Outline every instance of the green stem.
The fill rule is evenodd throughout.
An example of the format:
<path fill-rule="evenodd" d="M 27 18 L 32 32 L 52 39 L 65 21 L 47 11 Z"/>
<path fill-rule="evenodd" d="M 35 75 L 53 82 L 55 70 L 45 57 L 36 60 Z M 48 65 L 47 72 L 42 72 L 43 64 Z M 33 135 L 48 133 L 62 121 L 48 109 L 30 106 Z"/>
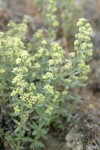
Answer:
<path fill-rule="evenodd" d="M 20 124 L 19 134 L 18 138 L 16 150 L 20 150 L 21 146 L 20 148 L 21 144 L 22 133 L 23 131 L 22 130 L 22 126 L 23 120 L 21 115 L 20 121 L 21 119 Z"/>
<path fill-rule="evenodd" d="M 5 104 L 5 91 L 4 93 L 5 87 L 5 83 L 3 79 L 2 80 L 1 86 L 2 98 L 2 104 Z"/>
<path fill-rule="evenodd" d="M 77 103 L 78 99 L 75 99 L 72 105 L 68 115 L 67 122 L 70 122 L 72 117 L 72 114 Z"/>
<path fill-rule="evenodd" d="M 19 130 L 19 134 L 17 136 L 18 138 L 16 150 L 20 150 L 21 148 L 21 142 L 23 135 L 24 131 L 23 131 L 24 117 L 24 113 L 23 102 L 22 100 L 20 107 L 20 112 L 21 110 L 20 115 L 20 123 L 19 127 L 20 125 Z"/>

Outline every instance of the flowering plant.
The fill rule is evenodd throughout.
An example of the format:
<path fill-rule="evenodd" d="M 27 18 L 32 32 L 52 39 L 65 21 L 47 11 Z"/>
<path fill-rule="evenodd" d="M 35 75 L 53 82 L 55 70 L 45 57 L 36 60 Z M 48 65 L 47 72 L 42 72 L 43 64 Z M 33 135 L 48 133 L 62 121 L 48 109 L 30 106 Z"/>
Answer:
<path fill-rule="evenodd" d="M 11 112 L 13 119 L 14 124 L 13 131 L 7 132 L 6 139 L 9 143 L 13 149 L 18 150 L 23 149 L 26 147 L 32 149 L 38 149 L 43 146 L 41 139 L 44 137 L 48 130 L 50 123 L 55 121 L 64 115 L 68 121 L 71 119 L 71 115 L 77 100 L 79 99 L 78 92 L 79 88 L 87 78 L 87 74 L 90 70 L 90 67 L 86 63 L 90 58 L 92 54 L 92 43 L 90 43 L 90 37 L 92 33 L 91 25 L 82 17 L 77 24 L 80 32 L 76 35 L 76 39 L 74 43 L 75 47 L 75 52 L 69 54 L 69 58 L 65 61 L 64 65 L 62 62 L 65 53 L 59 43 L 49 36 L 48 35 L 48 40 L 44 35 L 44 31 L 40 29 L 33 35 L 34 43 L 30 42 L 26 43 L 25 40 L 25 36 L 27 32 L 28 27 L 27 26 L 28 18 L 25 16 L 21 24 L 17 24 L 11 21 L 8 26 L 8 31 L 4 33 L 2 31 L 0 34 L 0 51 L 1 49 L 0 58 L 0 74 L 2 97 L 2 103 L 6 105 L 6 100 L 5 91 L 8 87 L 9 90 L 7 98 L 13 109 Z M 53 30 L 55 23 L 51 22 L 50 28 L 53 34 Z M 70 89 L 76 89 L 73 95 L 70 91 Z M 71 104 L 69 101 L 72 100 Z"/>

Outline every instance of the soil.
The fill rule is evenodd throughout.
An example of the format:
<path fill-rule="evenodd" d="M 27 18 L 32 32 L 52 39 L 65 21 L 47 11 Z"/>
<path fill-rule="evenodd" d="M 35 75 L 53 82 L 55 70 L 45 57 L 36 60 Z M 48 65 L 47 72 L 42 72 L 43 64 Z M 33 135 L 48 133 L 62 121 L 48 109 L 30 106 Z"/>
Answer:
<path fill-rule="evenodd" d="M 92 60 L 89 62 L 91 66 L 91 72 L 89 75 L 87 86 L 81 89 L 80 92 L 82 99 L 80 102 L 77 106 L 75 111 L 73 115 L 73 120 L 69 125 L 65 124 L 64 125 L 65 131 L 64 129 L 63 133 L 59 132 L 56 133 L 56 130 L 51 130 L 44 141 L 46 147 L 42 150 L 100 150 L 100 0 L 90 0 L 88 4 L 86 6 L 83 16 L 84 17 L 88 19 L 92 25 L 93 30 L 92 41 L 94 45 L 94 49 L 93 56 Z M 15 1 L 11 0 L 10 1 L 6 0 L 4 0 L 4 9 L 0 9 L 0 30 L 6 30 L 6 26 L 10 19 L 12 19 L 16 21 L 16 22 L 20 22 L 24 14 L 26 14 L 30 15 L 30 29 L 33 33 L 37 28 L 41 27 L 43 22 L 42 17 L 40 13 L 36 7 L 32 4 L 31 0 L 19 0 Z M 5 112 L 3 111 L 2 113 L 2 107 L 0 107 L 1 108 L 0 113 L 1 111 L 2 115 L 0 115 L 0 127 L 7 128 L 12 125 L 9 122 L 9 118 L 5 118 Z M 3 145 L 3 141 L 1 138 L 0 143 L 0 150 L 10 150 L 9 148 L 5 149 Z M 5 110 L 6 108 L 3 109 Z"/>

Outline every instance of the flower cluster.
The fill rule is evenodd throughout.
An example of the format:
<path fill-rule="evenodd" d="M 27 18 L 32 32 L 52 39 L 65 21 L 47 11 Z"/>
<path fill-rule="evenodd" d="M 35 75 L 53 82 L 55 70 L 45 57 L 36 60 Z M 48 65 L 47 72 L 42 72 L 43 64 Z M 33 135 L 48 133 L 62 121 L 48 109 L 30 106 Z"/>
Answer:
<path fill-rule="evenodd" d="M 54 93 L 53 88 L 54 87 L 48 84 L 47 83 L 44 87 L 44 89 L 45 89 L 47 93 L 53 94 Z"/>
<path fill-rule="evenodd" d="M 17 24 L 12 21 L 10 21 L 10 23 L 8 25 L 8 29 L 9 29 L 7 33 L 7 35 L 12 36 L 19 38 L 23 40 L 25 40 L 25 35 L 28 29 L 27 24 L 29 19 L 28 16 L 24 16 L 24 17 L 21 24 Z M 13 30 L 12 31 L 12 29 L 13 29 Z"/>
<path fill-rule="evenodd" d="M 45 80 L 49 80 L 53 79 L 53 74 L 51 72 L 47 72 L 47 73 L 43 75 L 43 79 Z"/>
<path fill-rule="evenodd" d="M 14 107 L 14 109 L 16 113 L 20 113 L 20 110 L 18 105 Z"/>
<path fill-rule="evenodd" d="M 48 3 L 49 5 L 47 7 L 47 11 L 46 16 L 48 23 L 49 24 L 53 27 L 57 27 L 59 24 L 57 20 L 57 16 L 56 18 L 55 12 L 57 11 L 57 4 L 56 0 L 49 0 Z"/>
<path fill-rule="evenodd" d="M 80 74 L 80 78 L 84 80 L 88 79 L 87 78 L 87 74 L 90 70 L 90 66 L 88 65 L 86 65 L 86 61 L 90 59 L 92 55 L 93 51 L 92 48 L 93 50 L 93 45 L 90 41 L 90 37 L 92 33 L 92 29 L 90 23 L 88 23 L 86 19 L 82 18 L 81 18 L 77 24 L 77 25 L 79 28 L 79 32 L 76 36 L 76 39 L 74 43 L 77 57 L 77 61 Z"/>

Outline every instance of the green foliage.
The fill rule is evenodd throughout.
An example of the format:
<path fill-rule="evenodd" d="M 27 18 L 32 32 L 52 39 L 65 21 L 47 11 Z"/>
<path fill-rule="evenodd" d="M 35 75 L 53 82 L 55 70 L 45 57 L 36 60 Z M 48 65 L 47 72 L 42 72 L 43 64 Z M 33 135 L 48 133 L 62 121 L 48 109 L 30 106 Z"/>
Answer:
<path fill-rule="evenodd" d="M 58 10 L 59 14 L 58 15 L 58 19 L 60 23 L 60 29 L 61 27 L 63 31 L 63 35 L 68 38 L 68 36 L 73 36 L 75 34 L 76 30 L 75 26 L 77 22 L 77 19 L 81 17 L 80 15 L 82 14 L 82 10 L 84 9 L 84 6 L 87 0 L 81 1 L 80 3 L 76 0 L 61 0 L 63 1 L 58 0 L 57 2 L 58 6 Z"/>
<path fill-rule="evenodd" d="M 90 25 L 84 18 L 80 19 L 77 25 L 79 29 L 79 33 L 76 35 L 76 39 L 74 43 L 75 47 L 75 52 L 69 54 L 69 58 L 65 60 L 65 64 L 61 64 L 65 53 L 60 45 L 55 41 L 53 41 L 54 38 L 48 35 L 48 38 L 44 36 L 44 31 L 40 29 L 33 35 L 34 43 L 28 42 L 30 43 L 25 43 L 25 36 L 27 33 L 27 17 L 24 17 L 22 23 L 18 24 L 11 21 L 8 26 L 8 31 L 4 33 L 2 31 L 0 34 L 0 80 L 2 95 L 2 104 L 6 104 L 7 98 L 13 108 L 14 109 L 10 112 L 14 122 L 14 132 L 7 132 L 6 137 L 7 142 L 11 145 L 12 149 L 19 150 L 25 147 L 32 149 L 38 149 L 43 146 L 41 139 L 44 137 L 48 130 L 49 124 L 52 122 L 59 122 L 61 116 L 65 116 L 69 122 L 73 111 L 79 97 L 78 92 L 79 87 L 83 85 L 83 81 L 87 80 L 87 74 L 90 70 L 90 67 L 86 63 L 90 58 L 92 54 L 92 45 L 90 42 L 90 37 L 92 30 Z M 74 95 L 70 93 L 70 89 L 75 89 Z M 5 92 L 6 88 L 9 91 L 7 97 L 5 96 Z M 51 29 L 53 33 L 53 26 Z M 50 33 L 46 31 L 48 34 Z"/>

